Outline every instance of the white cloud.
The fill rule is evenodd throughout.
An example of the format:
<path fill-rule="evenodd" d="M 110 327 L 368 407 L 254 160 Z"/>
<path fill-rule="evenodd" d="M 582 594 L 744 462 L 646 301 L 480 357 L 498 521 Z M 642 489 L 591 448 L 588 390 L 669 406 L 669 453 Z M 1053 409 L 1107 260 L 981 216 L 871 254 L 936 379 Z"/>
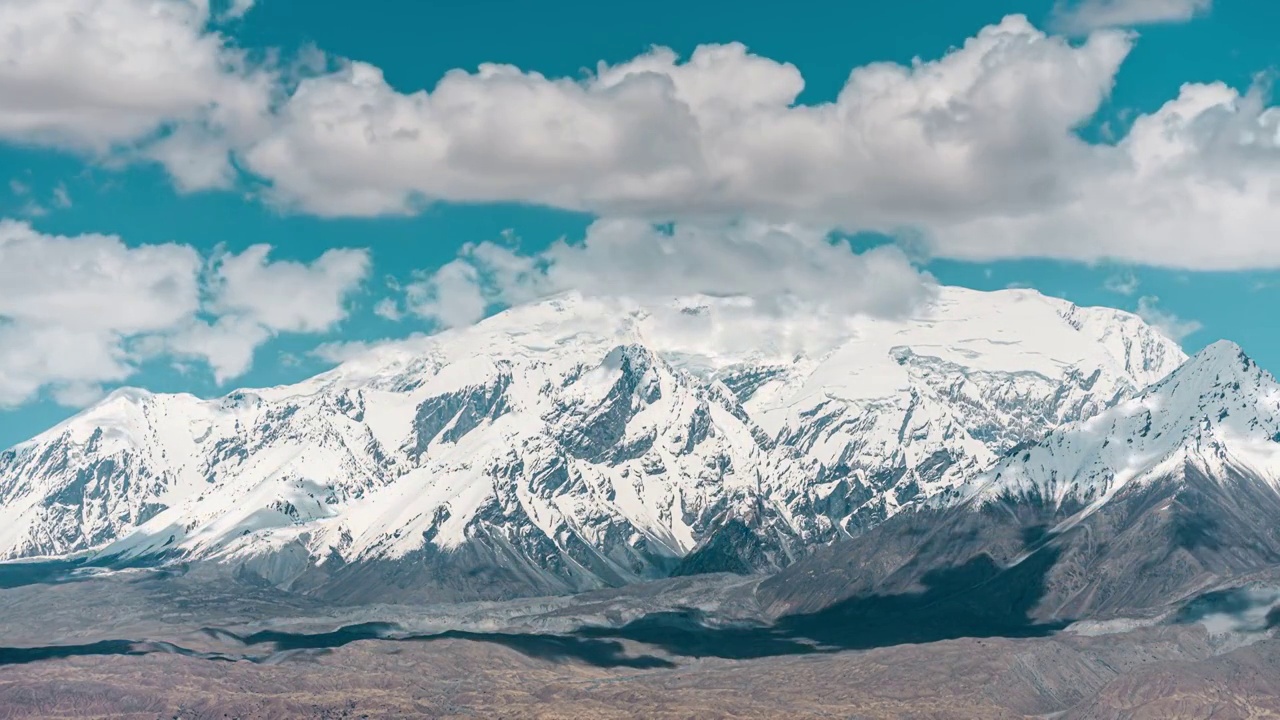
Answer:
<path fill-rule="evenodd" d="M 1136 293 L 1141 283 L 1132 271 L 1127 271 L 1110 275 L 1104 282 L 1104 288 L 1109 291 L 1119 294 L 1128 296 Z"/>
<path fill-rule="evenodd" d="M 489 288 L 481 273 L 485 269 L 482 249 L 490 246 L 482 245 L 467 249 L 470 256 L 457 259 L 432 272 L 425 273 L 406 286 L 406 302 L 410 310 L 416 314 L 430 319 L 445 328 L 473 323 L 483 318 L 490 306 L 515 304 L 507 302 L 507 295 L 523 292 L 523 288 L 508 286 L 500 280 Z M 481 251 L 480 257 L 472 254 L 476 251 Z"/>
<path fill-rule="evenodd" d="M 269 262 L 270 246 L 256 244 L 238 255 L 224 254 L 213 258 L 205 275 L 205 312 L 217 318 L 211 322 L 194 320 L 169 338 L 168 349 L 178 355 L 200 357 L 209 363 L 219 383 L 242 374 L 251 367 L 255 348 L 277 333 L 322 333 L 331 330 L 347 316 L 349 295 L 367 278 L 370 263 L 367 250 L 331 249 L 309 264 L 286 260 Z"/>
<path fill-rule="evenodd" d="M 138 151 L 139 156 L 159 163 L 166 168 L 174 185 L 182 192 L 191 192 L 208 189 L 231 188 L 238 177 L 230 159 L 227 141 L 218 135 L 209 133 L 202 127 L 181 126 L 174 129 L 166 135 L 151 142 Z"/>
<path fill-rule="evenodd" d="M 102 385 L 94 383 L 80 383 L 74 382 L 52 387 L 50 393 L 51 397 L 60 405 L 67 407 L 84 407 L 102 398 L 106 393 Z"/>
<path fill-rule="evenodd" d="M 255 4 L 255 0 L 231 0 L 230 4 L 223 14 L 223 17 L 230 19 L 239 19 L 249 12 Z"/>
<path fill-rule="evenodd" d="M 1280 110 L 1266 106 L 1261 88 L 1244 95 L 1222 84 L 1187 84 L 1177 98 L 1151 114 L 1137 117 L 1129 134 L 1115 147 L 1093 152 L 1097 162 L 1078 175 L 1068 198 L 1027 213 L 983 216 L 937 228 L 936 248 L 946 255 L 968 259 L 1028 256 L 1083 260 L 1114 260 L 1126 263 L 1209 270 L 1225 270 L 1280 266 L 1280 247 L 1273 239 L 1273 228 L 1280 224 L 1280 206 L 1274 199 L 1280 192 Z"/>
<path fill-rule="evenodd" d="M 392 298 L 384 298 L 376 303 L 374 310 L 375 315 L 391 321 L 399 321 L 402 317 L 402 313 L 397 304 Z"/>
<path fill-rule="evenodd" d="M 64 209 L 70 207 L 72 202 L 64 184 L 60 183 L 53 188 L 47 204 L 41 202 L 36 199 L 36 194 L 28 183 L 15 179 L 11 179 L 8 184 L 10 193 L 15 197 L 23 200 L 17 214 L 29 218 L 37 218 L 47 216 L 52 209 Z"/>
<path fill-rule="evenodd" d="M 95 397 L 102 385 L 125 381 L 136 372 L 140 363 L 167 354 L 207 361 L 220 381 L 247 369 L 257 346 L 276 332 L 323 332 L 345 316 L 344 299 L 363 278 L 368 259 L 361 251 L 331 251 L 309 265 L 291 262 L 266 262 L 266 249 L 259 246 L 238 255 L 227 255 L 209 263 L 193 247 L 176 244 L 128 246 L 118 237 L 92 234 L 64 237 L 41 234 L 25 223 L 0 220 L 0 407 L 20 404 L 46 391 L 63 403 Z"/>
<path fill-rule="evenodd" d="M 69 192 L 64 183 L 60 183 L 54 187 L 52 195 L 52 204 L 59 209 L 63 209 L 70 208 L 73 203 Z"/>
<path fill-rule="evenodd" d="M 228 254 L 217 257 L 213 264 L 209 291 L 212 297 L 208 307 L 211 312 L 248 318 L 274 331 L 297 332 L 320 332 L 330 329 L 346 316 L 345 301 L 349 293 L 366 278 L 370 265 L 368 251 L 361 249 L 330 249 L 310 264 L 285 260 L 269 261 L 270 246 L 256 244 L 238 255 Z"/>
<path fill-rule="evenodd" d="M 427 336 L 416 333 L 404 338 L 387 340 L 365 341 L 340 341 L 324 343 L 311 350 L 307 354 L 312 357 L 328 363 L 338 364 L 366 356 L 373 350 L 386 347 L 410 347 L 422 341 Z"/>
<path fill-rule="evenodd" d="M 27 224 L 0 220 L 0 406 L 14 405 L 31 398 L 43 387 L 78 388 L 123 380 L 132 373 L 133 361 L 126 346 L 128 337 L 168 330 L 198 309 L 197 277 L 201 259 L 189 246 L 165 245 L 130 248 L 114 237 L 99 235 L 60 237 L 38 234 Z"/>
<path fill-rule="evenodd" d="M 0 321 L 0 408 L 16 406 L 34 397 L 43 388 L 47 387 L 58 393 L 65 388 L 81 388 L 125 380 L 133 370 L 120 343 L 120 337 L 110 332 L 76 332 L 54 326 L 43 326 Z M 74 393 L 87 396 L 92 393 Z"/>
<path fill-rule="evenodd" d="M 320 215 L 370 215 L 411 212 L 424 201 L 519 200 L 610 215 L 637 214 L 663 218 L 740 213 L 783 222 L 794 218 L 881 230 L 985 212 L 1011 212 L 1042 205 L 1062 193 L 1057 175 L 1080 163 L 1079 142 L 1070 131 L 1096 111 L 1131 43 L 1124 33 L 1099 32 L 1079 47 L 1037 31 L 1021 16 L 1010 16 L 941 59 L 906 67 L 884 62 L 854 69 L 836 102 L 812 106 L 793 104 L 805 83 L 796 67 L 751 54 L 741 44 L 700 46 L 686 62 L 662 47 L 617 66 L 602 65 L 586 80 L 554 79 L 508 66 L 484 65 L 475 73 L 452 71 L 431 92 L 399 93 L 371 65 L 352 63 L 336 73 L 305 79 L 279 111 L 272 131 L 244 151 L 244 166 L 272 182 L 273 196 L 282 203 Z"/>
<path fill-rule="evenodd" d="M 107 328 L 128 334 L 152 331 L 168 327 L 197 309 L 197 285 L 195 277 L 201 262 L 198 252 L 187 246 L 168 244 L 128 248 L 118 237 L 99 235 L 68 237 L 42 235 L 25 223 L 0 220 L 0 315 L 12 322 L 55 325 L 77 331 Z"/>
<path fill-rule="evenodd" d="M 1182 318 L 1171 312 L 1165 311 L 1158 306 L 1159 300 L 1158 296 L 1144 296 L 1139 298 L 1137 312 L 1138 316 L 1171 339 L 1179 342 L 1186 337 L 1202 329 L 1202 325 L 1199 321 Z"/>
<path fill-rule="evenodd" d="M 1069 33 L 1086 33 L 1099 28 L 1132 26 L 1159 23 L 1185 22 L 1211 11 L 1213 0 L 1075 0 L 1058 0 L 1054 9 L 1055 26 Z"/>
<path fill-rule="evenodd" d="M 162 338 L 158 338 L 153 352 L 166 352 L 181 358 L 195 358 L 208 363 L 216 382 L 220 384 L 245 372 L 251 367 L 256 349 L 273 335 L 267 327 L 242 316 L 226 316 L 209 322 L 193 319 L 180 328 Z"/>
<path fill-rule="evenodd" d="M 780 313 L 797 305 L 838 314 L 903 315 L 933 297 L 933 278 L 916 270 L 899 249 L 887 245 L 856 254 L 845 241 L 832 241 L 825 232 L 797 226 L 774 226 L 753 222 L 706 225 L 679 224 L 666 230 L 638 220 L 599 220 L 591 226 L 580 244 L 562 241 L 537 254 L 523 254 L 509 244 L 487 243 L 467 246 L 455 261 L 404 286 L 407 310 L 447 327 L 473 323 L 493 309 L 564 291 L 577 291 L 587 295 L 652 299 L 694 295 L 751 297 L 757 309 Z"/>
<path fill-rule="evenodd" d="M 243 53 L 231 47 L 223 36 L 210 29 L 207 0 L 5 0 L 0 9 L 0 105 L 0 139 L 26 144 L 56 146 L 102 156 L 113 151 L 150 153 L 141 145 L 177 122 L 199 130 L 206 153 L 225 158 L 229 144 L 248 135 L 267 110 L 274 79 L 271 73 L 249 67 Z M 152 155 L 172 162 L 181 177 L 185 169 L 173 142 L 168 142 Z"/>

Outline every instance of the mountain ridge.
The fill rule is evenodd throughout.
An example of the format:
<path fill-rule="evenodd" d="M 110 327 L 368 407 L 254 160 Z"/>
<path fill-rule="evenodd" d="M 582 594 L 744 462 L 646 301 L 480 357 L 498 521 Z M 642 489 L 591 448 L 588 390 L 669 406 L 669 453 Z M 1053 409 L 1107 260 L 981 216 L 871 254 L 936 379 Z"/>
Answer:
<path fill-rule="evenodd" d="M 405 577 L 435 563 L 438 569 L 405 586 L 446 582 L 445 576 L 482 568 L 508 568 L 497 594 L 571 591 L 663 576 L 735 522 L 749 526 L 756 544 L 731 547 L 710 569 L 741 562 L 750 570 L 784 567 L 822 543 L 856 534 L 983 469 L 1028 437 L 1112 405 L 1170 371 L 1185 358 L 1176 345 L 1126 312 L 1076 306 L 1024 290 L 987 293 L 942 287 L 935 305 L 906 320 L 768 314 L 737 298 L 688 298 L 660 304 L 565 296 L 511 309 L 471 328 L 379 348 L 296 385 L 234 392 L 214 400 L 123 389 L 76 417 L 0 455 L 0 552 L 9 557 L 93 551 L 126 558 L 166 555 L 235 561 L 274 584 L 323 586 L 333 573 Z"/>

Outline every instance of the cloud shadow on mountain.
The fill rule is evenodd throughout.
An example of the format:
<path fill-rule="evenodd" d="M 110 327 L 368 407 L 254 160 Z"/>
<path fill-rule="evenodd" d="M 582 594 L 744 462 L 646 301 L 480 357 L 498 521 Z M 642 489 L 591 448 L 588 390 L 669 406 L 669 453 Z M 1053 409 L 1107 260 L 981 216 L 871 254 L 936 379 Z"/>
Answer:
<path fill-rule="evenodd" d="M 359 640 L 378 639 L 399 642 L 423 642 L 452 639 L 498 644 L 536 658 L 557 662 L 573 660 L 603 667 L 673 667 L 674 662 L 655 656 L 626 656 L 621 640 L 654 647 L 673 657 L 743 659 L 869 649 L 894 645 L 925 643 L 965 637 L 1042 637 L 1060 630 L 1067 622 L 1037 623 L 1029 616 L 1045 592 L 1045 577 L 1059 555 L 1054 547 L 1043 547 L 1012 568 L 1001 568 L 983 554 L 960 566 L 926 573 L 922 578 L 923 592 L 852 597 L 815 613 L 784 616 L 772 624 L 738 622 L 723 623 L 701 610 L 686 608 L 650 613 L 621 626 L 585 626 L 566 634 L 448 632 L 424 635 L 403 635 L 387 623 L 367 623 L 316 634 L 265 631 L 237 639 L 248 645 L 271 643 L 277 650 L 332 648 Z"/>
<path fill-rule="evenodd" d="M 23 560 L 0 562 L 0 591 L 35 585 L 52 585 L 83 582 L 98 579 L 102 574 L 127 570 L 147 570 L 127 582 L 141 582 L 177 576 L 186 571 L 186 564 L 166 564 L 172 555 L 159 554 L 140 558 L 125 558 L 118 556 L 110 556 L 91 559 L 81 558 L 61 559 Z"/>
<path fill-rule="evenodd" d="M 39 584 L 57 584 L 79 580 L 72 572 L 81 566 L 83 562 L 76 560 L 46 560 L 44 561 L 20 561 L 0 563 L 0 589 L 10 589 Z"/>
<path fill-rule="evenodd" d="M 857 595 L 816 612 L 784 616 L 772 625 L 715 625 L 700 611 L 692 609 L 650 614 L 620 627 L 583 627 L 576 634 L 587 637 L 624 639 L 655 646 L 675 656 L 738 659 L 866 649 L 905 644 L 919 644 L 966 637 L 1045 637 L 1066 626 L 1068 622 L 1036 623 L 1029 616 L 1045 592 L 1045 577 L 1059 555 L 1055 548 L 1045 547 L 1011 568 L 1001 569 L 986 555 L 980 555 L 961 566 L 929 572 L 922 577 L 923 593 Z"/>

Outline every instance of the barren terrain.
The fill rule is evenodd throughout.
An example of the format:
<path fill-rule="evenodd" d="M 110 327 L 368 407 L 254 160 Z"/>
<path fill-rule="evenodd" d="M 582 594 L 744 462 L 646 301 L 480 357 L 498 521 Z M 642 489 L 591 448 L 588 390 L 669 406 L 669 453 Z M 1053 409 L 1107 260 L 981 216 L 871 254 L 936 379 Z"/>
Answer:
<path fill-rule="evenodd" d="M 280 717 L 577 718 L 1280 718 L 1280 642 L 1239 603 L 1185 612 L 1177 618 L 1081 625 L 1038 637 L 972 637 L 847 649 L 806 637 L 755 617 L 751 600 L 758 578 L 689 578 L 573 597 L 462 605 L 309 607 L 280 592 L 219 585 L 216 577 L 171 576 L 142 572 L 68 582 L 25 584 L 0 591 L 0 718 L 276 718 Z"/>

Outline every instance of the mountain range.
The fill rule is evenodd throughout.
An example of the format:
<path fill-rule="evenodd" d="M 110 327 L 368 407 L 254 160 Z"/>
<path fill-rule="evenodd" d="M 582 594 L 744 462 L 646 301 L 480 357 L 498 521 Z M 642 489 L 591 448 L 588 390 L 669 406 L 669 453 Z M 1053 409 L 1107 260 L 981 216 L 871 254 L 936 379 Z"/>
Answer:
<path fill-rule="evenodd" d="M 985 292 L 943 287 L 933 302 L 905 318 L 843 317 L 756 305 L 740 298 L 699 297 L 652 303 L 565 295 L 508 310 L 468 328 L 363 349 L 331 371 L 294 385 L 239 391 L 212 400 L 123 389 L 45 433 L 0 453 L 0 558 L 63 557 L 117 563 L 211 562 L 247 579 L 344 600 L 405 597 L 449 600 L 560 593 L 701 572 L 810 571 L 836 550 L 884 565 L 885 573 L 830 584 L 811 597 L 831 599 L 870 583 L 917 584 L 899 565 L 932 532 L 982 524 L 974 554 L 996 542 L 997 564 L 1104 523 L 1125 525 L 1116 507 L 1144 517 L 1145 505 L 1197 493 L 1197 504 L 1227 503 L 1230 483 L 1273 488 L 1274 382 L 1230 345 L 1215 345 L 1189 362 L 1179 346 L 1134 315 L 1106 308 L 1084 308 L 1028 290 Z M 1063 569 L 1056 613 L 1110 605 Z M 1197 515 L 1163 510 L 1172 545 L 1207 532 Z M 1173 559 L 1183 585 L 1204 584 L 1193 553 Z M 1271 497 L 1258 488 L 1259 498 L 1239 499 L 1263 517 Z M 949 546 L 937 561 L 966 561 L 964 548 Z M 863 551 L 897 529 L 899 540 Z M 779 591 L 777 607 L 803 606 Z"/>

